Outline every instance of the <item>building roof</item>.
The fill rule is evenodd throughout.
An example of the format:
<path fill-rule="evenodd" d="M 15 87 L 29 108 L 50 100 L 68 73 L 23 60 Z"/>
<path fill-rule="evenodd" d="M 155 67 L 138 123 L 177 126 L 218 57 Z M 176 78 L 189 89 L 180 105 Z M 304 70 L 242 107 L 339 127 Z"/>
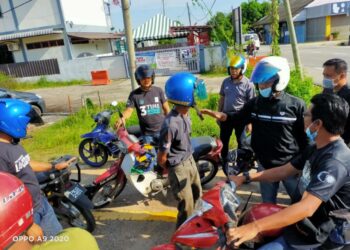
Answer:
<path fill-rule="evenodd" d="M 311 1 L 313 2 L 309 4 L 304 8 L 310 8 L 322 5 L 336 3 L 342 2 L 346 2 L 348 0 L 313 0 L 315 1 Z"/>
<path fill-rule="evenodd" d="M 293 17 L 303 10 L 306 6 L 313 2 L 315 0 L 290 0 L 290 3 L 292 15 Z M 270 15 L 264 17 L 255 23 L 254 26 L 258 26 L 268 24 L 270 24 L 272 20 L 272 16 Z M 283 2 L 279 5 L 279 16 L 280 22 L 282 22 L 286 21 L 286 14 Z"/>
<path fill-rule="evenodd" d="M 173 26 L 180 26 L 179 22 L 174 21 L 167 17 L 161 14 L 157 14 L 140 26 L 138 28 L 134 29 L 133 33 L 134 41 L 138 42 L 142 41 L 151 40 L 155 40 L 171 38 L 179 37 L 183 37 L 187 35 L 187 32 L 181 32 L 171 33 L 170 31 L 170 27 Z"/>
<path fill-rule="evenodd" d="M 47 28 L 49 29 L 44 29 L 28 31 L 25 31 L 13 33 L 10 34 L 0 35 L 0 41 L 12 40 L 22 38 L 39 36 L 53 34 L 59 34 L 63 32 L 62 30 L 56 30 L 52 28 Z"/>
<path fill-rule="evenodd" d="M 68 32 L 67 34 L 72 37 L 83 38 L 83 39 L 92 40 L 97 40 L 114 39 L 121 38 L 121 35 L 116 33 L 110 33 L 92 32 Z"/>

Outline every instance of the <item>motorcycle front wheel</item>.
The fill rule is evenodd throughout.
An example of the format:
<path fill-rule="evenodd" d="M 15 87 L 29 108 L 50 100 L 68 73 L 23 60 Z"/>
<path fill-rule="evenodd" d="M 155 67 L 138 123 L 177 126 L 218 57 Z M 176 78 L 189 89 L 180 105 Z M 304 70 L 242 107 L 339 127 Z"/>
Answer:
<path fill-rule="evenodd" d="M 88 165 L 94 167 L 100 167 L 104 165 L 107 162 L 108 158 L 108 152 L 106 147 L 100 144 L 93 142 L 93 139 L 89 138 L 85 138 L 79 145 L 79 154 L 82 160 Z"/>
<path fill-rule="evenodd" d="M 99 187 L 94 194 L 91 199 L 95 209 L 101 208 L 104 207 L 114 200 L 123 190 L 125 188 L 127 180 L 125 176 L 118 178 L 118 174 L 117 176 Z"/>
<path fill-rule="evenodd" d="M 203 160 L 199 160 L 196 162 L 198 170 L 200 176 L 201 184 L 204 185 L 211 181 L 215 176 L 218 170 L 218 165 L 213 162 L 209 160 L 201 159 Z"/>
<path fill-rule="evenodd" d="M 66 201 L 61 201 L 61 203 L 67 210 L 68 208 L 69 214 L 64 214 L 64 219 L 67 221 L 70 226 L 77 227 L 81 228 L 90 232 L 93 232 L 96 226 L 95 218 L 94 217 L 90 209 L 84 208 L 85 207 L 78 205 L 80 204 L 74 204 L 70 201 L 68 200 L 64 200 Z M 63 216 L 59 216 L 61 220 Z"/>

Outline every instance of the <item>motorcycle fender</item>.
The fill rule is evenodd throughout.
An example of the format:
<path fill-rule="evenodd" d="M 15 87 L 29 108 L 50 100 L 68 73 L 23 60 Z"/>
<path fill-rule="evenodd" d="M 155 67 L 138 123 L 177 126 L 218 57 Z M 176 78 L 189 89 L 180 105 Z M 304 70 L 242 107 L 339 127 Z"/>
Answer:
<path fill-rule="evenodd" d="M 176 250 L 176 246 L 173 244 L 164 244 L 156 246 L 152 248 L 150 249 L 152 250 Z"/>
<path fill-rule="evenodd" d="M 88 138 L 94 138 L 99 137 L 97 136 L 101 133 L 99 132 L 90 132 L 92 133 L 88 133 L 81 135 L 81 138 L 85 138 L 83 139 Z"/>
<path fill-rule="evenodd" d="M 81 195 L 76 201 L 72 202 L 74 205 L 78 205 L 85 208 L 89 209 L 93 209 L 94 207 L 93 203 L 92 202 L 88 197 L 89 196 L 83 195 Z"/>
<path fill-rule="evenodd" d="M 145 172 L 142 174 L 131 173 L 131 169 L 135 164 L 135 155 L 132 153 L 128 153 L 130 154 L 125 155 L 121 167 L 125 174 L 128 181 L 132 183 L 135 188 L 142 194 L 146 197 L 152 192 L 151 186 L 151 182 L 157 178 L 157 174 L 152 171 Z"/>

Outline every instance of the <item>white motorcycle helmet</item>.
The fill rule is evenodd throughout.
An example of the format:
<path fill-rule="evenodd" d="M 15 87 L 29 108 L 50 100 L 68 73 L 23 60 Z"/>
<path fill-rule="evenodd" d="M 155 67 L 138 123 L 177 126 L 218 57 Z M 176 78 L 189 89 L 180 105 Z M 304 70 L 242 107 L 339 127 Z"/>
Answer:
<path fill-rule="evenodd" d="M 252 82 L 257 85 L 265 83 L 272 79 L 276 80 L 275 81 L 272 87 L 272 93 L 283 91 L 287 86 L 290 79 L 290 68 L 287 59 L 277 56 L 271 56 L 265 58 L 258 62 L 252 74 L 251 79 Z"/>

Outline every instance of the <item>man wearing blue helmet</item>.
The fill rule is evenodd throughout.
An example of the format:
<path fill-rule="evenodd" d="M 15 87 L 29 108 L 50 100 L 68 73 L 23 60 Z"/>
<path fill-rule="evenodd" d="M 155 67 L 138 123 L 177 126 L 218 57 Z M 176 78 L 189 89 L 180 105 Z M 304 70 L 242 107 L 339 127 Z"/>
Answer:
<path fill-rule="evenodd" d="M 164 169 L 168 170 L 171 189 L 178 202 L 178 213 L 176 227 L 178 228 L 193 212 L 195 203 L 201 196 L 202 192 L 199 173 L 195 162 L 192 155 L 192 150 L 190 137 L 191 131 L 191 124 L 188 113 L 190 108 L 195 106 L 195 94 L 200 98 L 206 98 L 205 86 L 203 82 L 198 80 L 193 74 L 187 73 L 177 73 L 168 79 L 165 86 L 165 91 L 169 101 L 174 104 L 174 107 L 166 117 L 161 128 L 158 156 L 158 164 Z"/>
<path fill-rule="evenodd" d="M 116 124 L 117 128 L 130 117 L 135 108 L 137 113 L 141 130 L 143 136 L 144 142 L 149 143 L 153 142 L 155 138 L 159 137 L 159 133 L 161 125 L 164 119 L 164 115 L 168 114 L 170 110 L 166 99 L 163 91 L 160 87 L 153 86 L 155 77 L 155 71 L 147 65 L 142 65 L 137 68 L 135 73 L 135 77 L 140 87 L 130 93 L 126 105 L 126 109 L 123 113 L 123 118 L 119 119 Z"/>
<path fill-rule="evenodd" d="M 252 128 L 251 145 L 256 155 L 259 165 L 259 171 L 276 167 L 286 164 L 307 146 L 308 142 L 307 137 L 304 131 L 304 123 L 303 114 L 306 109 L 305 103 L 300 99 L 284 92 L 284 90 L 287 86 L 290 78 L 290 69 L 287 60 L 281 57 L 272 56 L 262 59 L 256 66 L 251 77 L 251 81 L 259 87 L 259 96 L 247 102 L 239 112 L 228 114 L 207 110 L 203 110 L 202 113 L 211 115 L 220 120 L 226 120 L 229 116 L 233 123 L 244 124 L 252 123 Z M 260 188 L 263 202 L 276 203 L 276 199 L 279 186 L 279 182 L 270 183 L 264 182 L 260 182 Z M 297 178 L 292 176 L 282 181 L 292 201 L 299 200 L 301 196 L 297 189 Z M 249 173 L 244 173 L 247 182 L 250 181 Z"/>
<path fill-rule="evenodd" d="M 220 96 L 218 108 L 220 112 L 228 113 L 232 113 L 237 112 L 251 99 L 255 97 L 255 91 L 254 84 L 250 82 L 248 78 L 244 76 L 247 68 L 247 63 L 244 57 L 239 55 L 235 55 L 230 57 L 227 68 L 229 76 L 223 82 L 220 89 Z M 230 137 L 231 137 L 233 129 L 235 130 L 236 140 L 237 140 L 238 148 L 241 148 L 241 136 L 245 126 L 241 124 L 236 124 L 228 119 L 225 121 L 220 122 L 220 138 L 223 144 L 221 155 L 222 159 L 226 162 L 229 146 Z"/>
<path fill-rule="evenodd" d="M 48 171 L 54 168 L 59 170 L 67 167 L 71 161 L 76 160 L 74 158 L 67 162 L 60 163 L 54 166 L 48 163 L 32 161 L 28 154 L 18 142 L 26 136 L 28 123 L 42 123 L 41 117 L 32 109 L 30 105 L 22 101 L 15 99 L 0 99 L 0 171 L 11 173 L 20 179 L 30 191 L 32 197 L 34 210 L 34 225 L 32 228 L 32 235 L 42 237 L 43 233 L 46 236 L 53 236 L 60 232 L 62 228 L 57 219 L 52 208 L 45 197 L 41 195 L 40 187 L 34 172 L 41 172 Z"/>

